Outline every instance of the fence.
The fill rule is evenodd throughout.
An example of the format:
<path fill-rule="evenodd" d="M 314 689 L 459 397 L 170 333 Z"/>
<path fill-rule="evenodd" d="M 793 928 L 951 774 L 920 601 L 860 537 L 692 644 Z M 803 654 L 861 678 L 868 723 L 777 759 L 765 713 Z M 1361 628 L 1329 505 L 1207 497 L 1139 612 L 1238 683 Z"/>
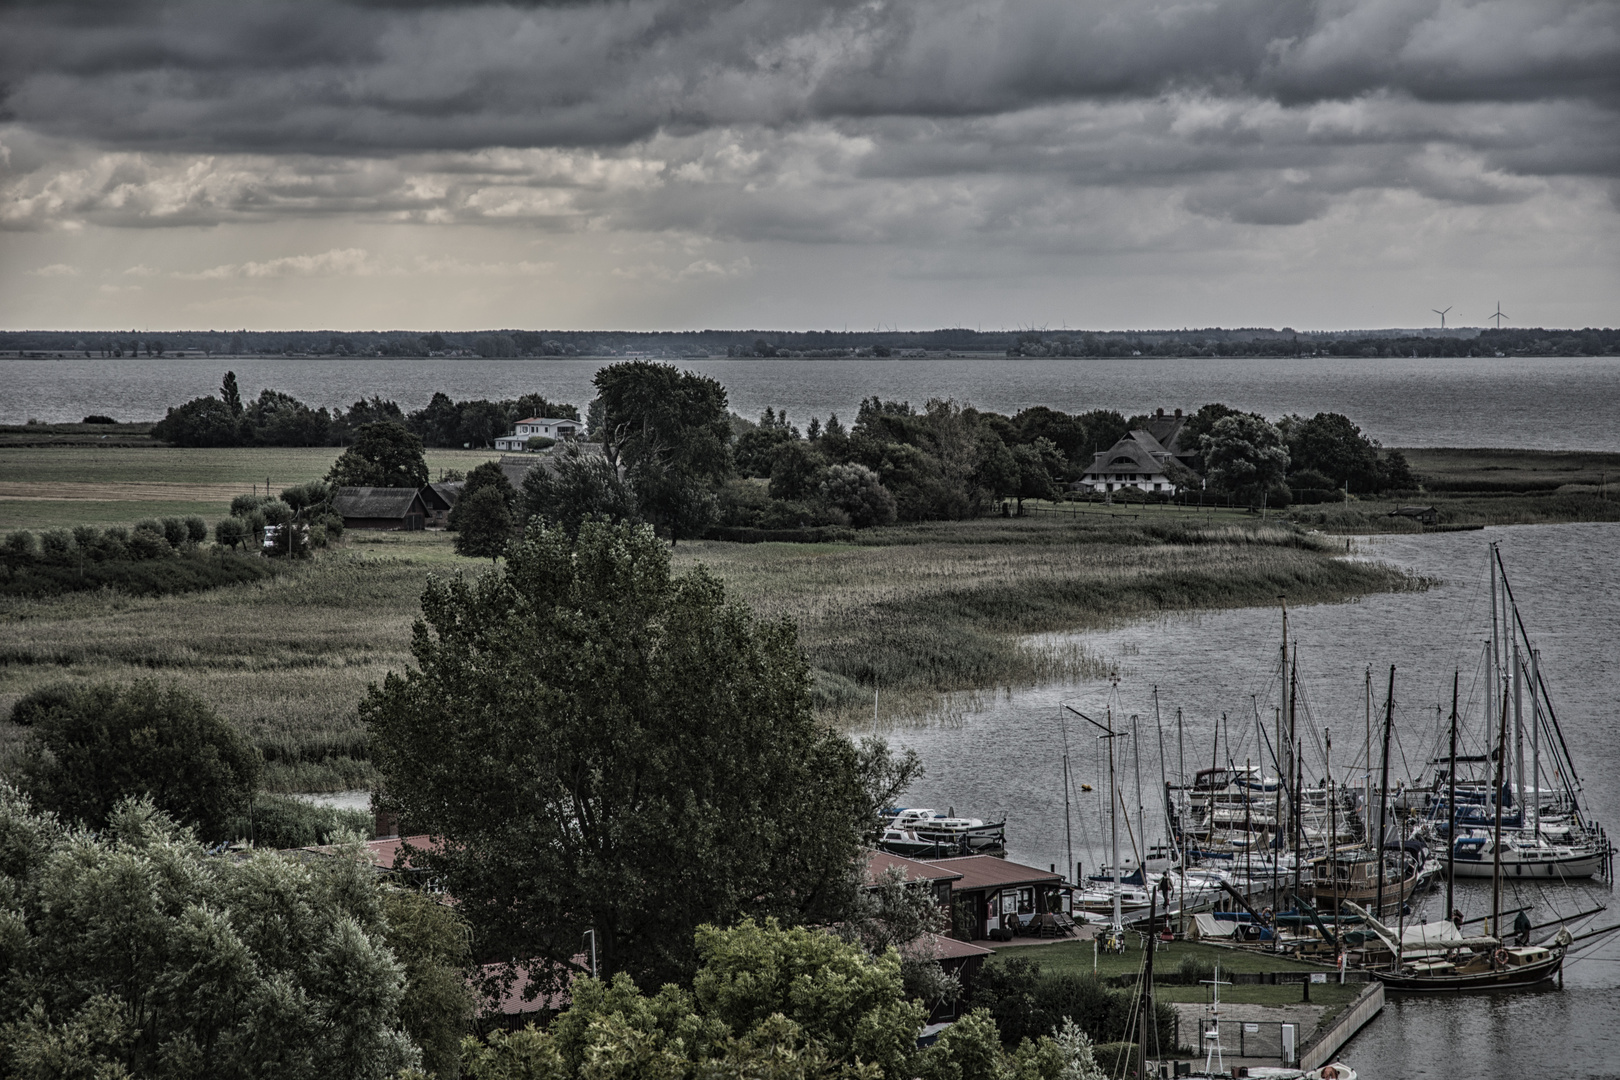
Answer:
<path fill-rule="evenodd" d="M 1285 1046 L 1296 1059 L 1300 1048 L 1299 1024 L 1271 1021 L 1248 1021 L 1220 1020 L 1219 1024 L 1220 1044 L 1224 1057 L 1231 1059 L 1269 1059 L 1281 1065 L 1293 1065 L 1294 1061 L 1284 1057 Z M 1203 1035 L 1211 1026 L 1207 1018 L 1177 1017 L 1177 1044 L 1195 1050 L 1195 1064 L 1201 1066 L 1210 1048 Z"/>

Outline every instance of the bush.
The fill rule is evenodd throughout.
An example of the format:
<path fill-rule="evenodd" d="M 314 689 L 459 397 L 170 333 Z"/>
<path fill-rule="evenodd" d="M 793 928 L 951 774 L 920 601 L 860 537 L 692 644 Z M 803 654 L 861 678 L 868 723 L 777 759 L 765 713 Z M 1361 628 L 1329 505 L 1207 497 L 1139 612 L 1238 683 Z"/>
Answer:
<path fill-rule="evenodd" d="M 16 531 L 7 535 L 4 546 L 4 554 L 7 561 L 16 563 L 31 562 L 37 557 L 37 541 L 33 533 L 25 531 Z"/>
<path fill-rule="evenodd" d="M 98 558 L 109 560 L 124 560 L 130 557 L 128 545 L 130 538 L 129 531 L 121 526 L 109 526 L 102 532 L 95 545 Z"/>
<path fill-rule="evenodd" d="M 331 496 L 331 489 L 325 481 L 316 480 L 307 483 L 286 488 L 280 494 L 281 501 L 287 504 L 295 513 L 327 503 Z"/>
<path fill-rule="evenodd" d="M 163 558 L 173 553 L 173 549 L 168 543 L 161 531 L 161 526 L 153 527 L 154 523 L 141 523 L 134 530 L 127 544 L 127 549 L 131 557 L 137 559 L 154 559 Z"/>
<path fill-rule="evenodd" d="M 118 537 L 124 530 L 107 530 L 114 536 L 101 535 L 92 547 L 79 549 L 88 558 L 61 563 L 36 562 L 13 566 L 0 566 L 0 596 L 50 596 L 106 588 L 132 595 L 166 595 L 257 581 L 272 575 L 274 568 L 263 559 L 216 550 L 207 552 L 194 548 L 178 554 L 158 540 L 168 557 L 134 561 Z"/>
<path fill-rule="evenodd" d="M 36 696 L 29 705 L 29 734 L 18 770 L 22 788 L 37 805 L 94 828 L 104 827 L 114 806 L 127 797 L 149 796 L 157 807 L 199 830 L 206 839 L 225 839 L 229 822 L 255 790 L 260 770 L 259 754 L 200 698 L 186 690 L 144 679 L 129 686 L 100 684 L 81 689 L 55 688 L 55 698 L 44 704 Z"/>
<path fill-rule="evenodd" d="M 82 552 L 88 553 L 96 544 L 100 536 L 99 532 L 94 526 L 84 525 L 73 526 L 72 535 L 75 543 Z"/>
<path fill-rule="evenodd" d="M 282 525 L 290 521 L 294 515 L 294 509 L 285 502 L 279 499 L 271 499 L 264 502 L 260 507 L 258 511 L 262 516 L 265 523 L 271 525 Z"/>
<path fill-rule="evenodd" d="M 98 414 L 92 414 L 84 417 L 81 423 L 86 424 L 107 425 L 116 424 L 115 420 L 109 416 Z"/>
<path fill-rule="evenodd" d="M 241 494 L 232 498 L 230 505 L 230 512 L 232 516 L 246 518 L 249 514 L 263 506 L 266 502 L 271 501 L 269 495 Z"/>
<path fill-rule="evenodd" d="M 192 515 L 183 519 L 187 534 L 187 539 L 190 543 L 199 544 L 207 539 L 209 531 L 206 521 L 200 516 Z"/>
<path fill-rule="evenodd" d="M 40 534 L 40 556 L 44 561 L 60 564 L 70 561 L 75 553 L 75 544 L 73 534 L 65 529 L 52 529 Z"/>
<path fill-rule="evenodd" d="M 526 449 L 531 452 L 543 451 L 554 446 L 556 441 L 548 437 L 540 436 L 532 436 L 525 442 Z"/>
<path fill-rule="evenodd" d="M 178 518 L 170 517 L 162 519 L 162 530 L 165 540 L 174 548 L 182 547 L 189 540 L 189 531 L 184 521 Z"/>
<path fill-rule="evenodd" d="M 239 517 L 228 517 L 217 522 L 214 529 L 215 542 L 224 548 L 236 549 L 246 543 L 248 534 L 248 525 Z"/>
<path fill-rule="evenodd" d="M 343 517 L 336 513 L 328 513 L 324 519 L 324 526 L 329 540 L 334 542 L 341 539 L 345 528 Z"/>
<path fill-rule="evenodd" d="M 254 798 L 247 811 L 234 814 L 228 822 L 228 832 L 231 837 L 248 839 L 257 847 L 289 849 L 334 843 L 346 832 L 370 839 L 374 830 L 374 817 L 368 812 L 315 805 L 298 799 L 262 793 Z"/>
<path fill-rule="evenodd" d="M 327 531 L 325 525 L 308 526 L 307 535 L 308 546 L 314 548 L 324 548 L 327 544 Z"/>
<path fill-rule="evenodd" d="M 894 497 L 883 485 L 874 471 L 859 463 L 830 466 L 820 487 L 820 496 L 825 503 L 847 515 L 850 523 L 858 528 L 891 524 L 896 520 L 897 509 Z"/>

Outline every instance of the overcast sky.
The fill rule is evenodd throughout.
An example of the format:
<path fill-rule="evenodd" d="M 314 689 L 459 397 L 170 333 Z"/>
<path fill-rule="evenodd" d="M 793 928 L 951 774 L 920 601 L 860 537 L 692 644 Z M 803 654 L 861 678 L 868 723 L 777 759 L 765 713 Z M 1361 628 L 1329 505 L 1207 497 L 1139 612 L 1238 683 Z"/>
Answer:
<path fill-rule="evenodd" d="M 1479 326 L 1497 303 L 1519 326 L 1620 324 L 1620 3 L 1615 0 L 637 0 L 504 5 L 424 0 L 11 3 L 0 4 L 0 326 L 111 328 L 802 328 L 1291 326 L 1305 328 L 1438 325 L 1430 309 L 1454 306 L 1447 323 Z"/>

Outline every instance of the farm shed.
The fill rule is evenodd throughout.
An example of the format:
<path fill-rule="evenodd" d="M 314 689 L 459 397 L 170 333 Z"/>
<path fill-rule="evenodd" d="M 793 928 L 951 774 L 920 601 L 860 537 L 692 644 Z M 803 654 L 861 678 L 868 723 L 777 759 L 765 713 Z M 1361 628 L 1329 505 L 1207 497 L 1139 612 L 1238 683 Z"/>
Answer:
<path fill-rule="evenodd" d="M 367 529 L 401 531 L 417 531 L 424 528 L 428 512 L 420 491 L 415 488 L 340 487 L 333 499 L 333 510 L 343 518 L 345 529 Z"/>

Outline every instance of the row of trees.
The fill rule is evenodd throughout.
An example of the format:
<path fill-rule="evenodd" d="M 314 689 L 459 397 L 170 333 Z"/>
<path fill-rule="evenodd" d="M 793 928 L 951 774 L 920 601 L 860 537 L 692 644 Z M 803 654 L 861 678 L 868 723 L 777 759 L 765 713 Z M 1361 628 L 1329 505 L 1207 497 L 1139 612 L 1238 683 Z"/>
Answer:
<path fill-rule="evenodd" d="M 218 395 L 203 396 L 170 408 L 152 430 L 153 437 L 175 445 L 195 447 L 349 445 L 368 424 L 393 424 L 410 430 L 424 445 L 438 447 L 489 447 L 520 419 L 536 416 L 579 419 L 576 407 L 552 402 L 535 393 L 500 401 L 481 400 L 457 401 L 437 392 L 426 407 L 406 415 L 394 401 L 375 396 L 355 402 L 348 410 L 311 407 L 288 394 L 267 388 L 254 401 L 243 400 L 234 372 L 227 372 Z"/>

